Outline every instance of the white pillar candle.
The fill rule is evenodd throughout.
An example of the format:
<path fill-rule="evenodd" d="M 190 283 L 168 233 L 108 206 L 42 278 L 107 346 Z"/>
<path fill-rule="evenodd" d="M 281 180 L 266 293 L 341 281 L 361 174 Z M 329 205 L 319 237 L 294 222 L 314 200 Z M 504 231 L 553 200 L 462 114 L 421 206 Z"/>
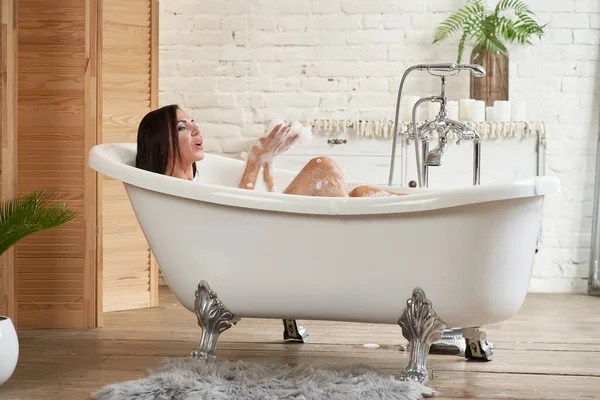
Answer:
<path fill-rule="evenodd" d="M 471 121 L 480 122 L 485 121 L 485 102 L 481 100 L 476 100 L 469 103 L 469 113 L 470 119 Z"/>
<path fill-rule="evenodd" d="M 447 117 L 450 119 L 457 121 L 459 120 L 459 105 L 457 101 L 447 101 L 446 105 Z"/>
<path fill-rule="evenodd" d="M 486 107 L 486 121 L 496 121 L 496 118 L 494 112 L 495 110 L 493 106 L 490 106 Z"/>
<path fill-rule="evenodd" d="M 428 105 L 428 120 L 432 121 L 433 120 L 434 120 L 439 112 L 440 108 L 440 103 L 434 102 L 429 102 Z"/>
<path fill-rule="evenodd" d="M 511 104 L 510 114 L 511 120 L 516 121 L 527 121 L 526 104 L 524 101 L 512 101 Z"/>
<path fill-rule="evenodd" d="M 476 100 L 472 99 L 460 99 L 459 102 L 459 120 L 462 121 L 468 121 L 471 119 L 470 112 L 470 104 Z"/>
<path fill-rule="evenodd" d="M 497 121 L 510 121 L 511 117 L 510 116 L 510 102 L 508 101 L 502 101 L 496 100 L 494 103 L 494 113 Z"/>

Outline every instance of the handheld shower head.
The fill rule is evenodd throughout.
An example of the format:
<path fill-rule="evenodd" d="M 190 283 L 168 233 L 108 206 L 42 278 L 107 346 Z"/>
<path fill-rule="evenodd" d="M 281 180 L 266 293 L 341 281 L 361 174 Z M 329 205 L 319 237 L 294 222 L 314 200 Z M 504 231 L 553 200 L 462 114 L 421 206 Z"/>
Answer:
<path fill-rule="evenodd" d="M 486 71 L 484 67 L 480 65 L 474 64 L 471 64 L 467 65 L 463 65 L 463 69 L 469 69 L 474 76 L 477 77 L 481 77 L 486 75 Z"/>
<path fill-rule="evenodd" d="M 484 67 L 480 65 L 476 64 L 466 64 L 444 63 L 436 63 L 432 64 L 421 64 L 416 67 L 420 70 L 425 70 L 429 72 L 451 72 L 456 71 L 467 70 L 471 72 L 475 77 L 481 77 L 486 75 L 486 71 Z"/>

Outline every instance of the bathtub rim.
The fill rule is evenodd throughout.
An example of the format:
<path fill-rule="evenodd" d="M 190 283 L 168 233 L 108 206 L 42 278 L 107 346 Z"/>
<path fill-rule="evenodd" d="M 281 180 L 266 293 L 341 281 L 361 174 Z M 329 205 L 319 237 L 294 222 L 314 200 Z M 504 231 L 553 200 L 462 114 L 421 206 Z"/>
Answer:
<path fill-rule="evenodd" d="M 525 180 L 446 189 L 414 189 L 403 187 L 389 187 L 411 195 L 387 197 L 339 198 L 305 196 L 257 191 L 208 183 L 190 181 L 139 169 L 123 161 L 126 154 L 135 154 L 137 145 L 133 143 L 107 143 L 93 146 L 88 153 L 88 166 L 99 173 L 124 183 L 152 191 L 177 197 L 229 206 L 269 211 L 321 215 L 363 215 L 408 213 L 434 210 L 479 203 L 553 194 L 560 193 L 560 180 L 554 176 L 536 176 Z M 203 162 L 221 158 L 230 163 L 237 163 L 243 166 L 244 161 L 216 154 L 206 153 Z"/>

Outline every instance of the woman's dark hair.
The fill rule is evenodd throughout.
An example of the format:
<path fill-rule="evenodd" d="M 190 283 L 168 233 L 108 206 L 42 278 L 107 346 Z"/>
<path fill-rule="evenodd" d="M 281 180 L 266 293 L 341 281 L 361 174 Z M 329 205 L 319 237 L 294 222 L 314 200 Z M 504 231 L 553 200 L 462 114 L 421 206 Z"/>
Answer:
<path fill-rule="evenodd" d="M 142 169 L 161 174 L 165 174 L 167 170 L 168 157 L 170 149 L 174 156 L 172 160 L 172 167 L 174 168 L 176 160 L 181 160 L 178 142 L 177 123 L 177 111 L 180 107 L 176 104 L 171 104 L 152 111 L 146 114 L 142 119 L 138 127 L 137 140 L 137 144 L 136 167 Z M 194 162 L 193 167 L 193 176 L 196 176 L 196 165 Z"/>

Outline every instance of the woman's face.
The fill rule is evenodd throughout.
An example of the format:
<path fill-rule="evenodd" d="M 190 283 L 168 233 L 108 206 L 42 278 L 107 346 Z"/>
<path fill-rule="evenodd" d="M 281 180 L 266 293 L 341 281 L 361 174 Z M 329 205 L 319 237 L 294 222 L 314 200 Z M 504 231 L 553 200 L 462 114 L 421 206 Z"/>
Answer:
<path fill-rule="evenodd" d="M 178 109 L 177 114 L 176 130 L 178 134 L 179 149 L 184 167 L 186 167 L 194 162 L 202 160 L 204 158 L 203 145 L 203 138 L 198 128 L 193 120 L 188 115 L 185 111 Z"/>

